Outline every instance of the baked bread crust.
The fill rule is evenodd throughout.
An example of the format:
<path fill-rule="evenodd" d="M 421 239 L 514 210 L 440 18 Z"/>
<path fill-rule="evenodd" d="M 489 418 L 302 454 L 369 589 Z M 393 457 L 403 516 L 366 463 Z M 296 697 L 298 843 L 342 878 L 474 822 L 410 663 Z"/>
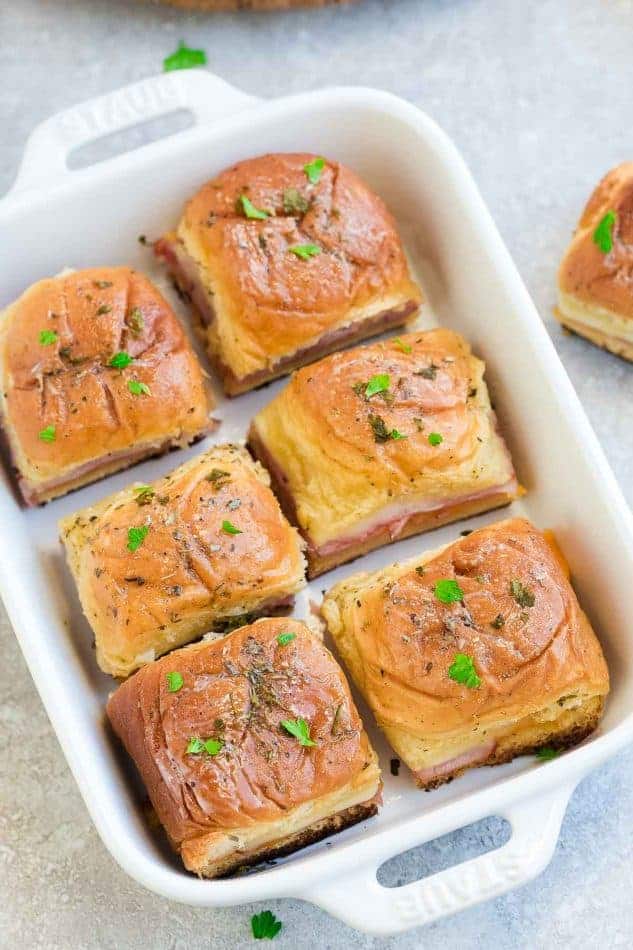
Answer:
<path fill-rule="evenodd" d="M 609 687 L 608 672 L 601 647 L 569 583 L 566 566 L 554 542 L 523 519 L 511 519 L 482 528 L 451 544 L 375 572 L 354 575 L 328 591 L 321 610 L 345 664 L 395 751 L 412 770 L 420 787 L 434 787 L 475 765 L 499 763 L 546 745 L 562 748 L 587 736 L 598 724 Z M 457 653 L 471 657 L 480 684 L 469 688 L 448 675 Z M 437 580 L 455 579 L 463 596 L 459 602 L 443 603 L 434 591 Z"/>
<path fill-rule="evenodd" d="M 383 203 L 349 168 L 328 160 L 317 183 L 311 184 L 303 167 L 317 157 L 307 153 L 265 155 L 236 164 L 202 187 L 186 206 L 176 234 L 168 234 L 156 243 L 156 253 L 166 262 L 183 291 L 191 297 L 201 319 L 206 346 L 230 396 L 248 390 L 342 345 L 404 322 L 417 311 L 421 298 L 419 288 L 412 280 L 394 220 Z M 248 218 L 239 201 L 245 195 L 257 211 L 268 213 L 264 220 Z M 305 260 L 288 249 L 313 244 L 321 251 Z"/>
<path fill-rule="evenodd" d="M 579 221 L 572 241 L 562 261 L 559 271 L 559 300 L 555 315 L 563 325 L 617 355 L 633 361 L 633 162 L 626 162 L 611 170 L 601 181 L 592 194 Z M 595 231 L 602 219 L 610 211 L 616 215 L 611 232 L 613 246 L 606 253 L 594 240 Z"/>
<path fill-rule="evenodd" d="M 483 377 L 484 363 L 473 356 L 466 341 L 453 331 L 438 329 L 408 334 L 333 355 L 294 374 L 287 387 L 254 418 L 248 436 L 249 447 L 270 471 L 274 488 L 289 519 L 298 526 L 306 540 L 310 577 L 392 541 L 510 502 L 520 493 L 509 453 L 499 434 Z M 387 374 L 389 390 L 367 397 L 364 388 L 370 379 Z M 428 442 L 432 433 L 442 436 L 439 445 Z M 389 438 L 388 433 L 395 431 L 406 438 Z"/>
<path fill-rule="evenodd" d="M 95 633 L 98 665 L 106 672 L 121 678 L 166 652 L 193 640 L 216 625 L 292 604 L 293 595 L 304 586 L 304 559 L 299 534 L 289 525 L 269 487 L 269 476 L 239 445 L 217 445 L 142 490 L 134 485 L 60 521 L 60 533 L 84 612 Z M 129 528 L 148 530 L 135 550 L 129 550 Z"/>
<path fill-rule="evenodd" d="M 33 284 L 18 300 L 4 310 L 0 324 L 0 408 L 2 423 L 23 497 L 29 505 L 43 502 L 150 456 L 200 439 L 210 428 L 210 399 L 199 364 L 173 309 L 145 276 L 127 267 L 105 267 L 65 273 Z M 122 369 L 107 365 L 114 355 L 123 352 L 134 360 Z M 134 393 L 127 387 L 130 381 L 146 384 L 148 391 Z M 40 434 L 53 425 L 53 437 L 47 442 Z"/>
<path fill-rule="evenodd" d="M 114 729 L 134 761 L 169 840 L 189 870 L 205 877 L 217 877 L 252 863 L 295 849 L 375 813 L 380 795 L 379 766 L 353 702 L 343 672 L 319 638 L 298 620 L 265 618 L 219 638 L 181 649 L 137 672 L 110 697 L 106 710 Z M 281 726 L 282 720 L 306 721 L 313 746 L 304 746 Z M 186 752 L 191 738 L 215 738 L 222 748 L 215 754 Z M 170 693 L 167 673 L 181 673 L 182 687 Z M 279 644 L 280 633 L 294 633 L 290 642 Z"/>

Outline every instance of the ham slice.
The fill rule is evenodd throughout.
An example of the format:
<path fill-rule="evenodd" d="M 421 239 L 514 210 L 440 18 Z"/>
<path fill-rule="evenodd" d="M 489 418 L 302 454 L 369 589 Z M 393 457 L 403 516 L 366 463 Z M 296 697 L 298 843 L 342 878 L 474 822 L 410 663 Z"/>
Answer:
<path fill-rule="evenodd" d="M 431 785 L 445 780 L 450 776 L 467 768 L 482 764 L 487 761 L 494 751 L 496 743 L 493 739 L 486 743 L 470 749 L 453 758 L 429 767 L 415 771 L 414 775 L 417 783 L 421 786 Z"/>

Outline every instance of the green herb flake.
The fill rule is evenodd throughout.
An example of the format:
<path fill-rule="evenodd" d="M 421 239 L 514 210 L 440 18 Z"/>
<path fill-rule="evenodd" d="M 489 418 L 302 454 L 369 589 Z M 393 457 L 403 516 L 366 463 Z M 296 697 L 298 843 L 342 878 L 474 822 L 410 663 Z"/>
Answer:
<path fill-rule="evenodd" d="M 178 692 L 182 687 L 184 683 L 183 677 L 180 672 L 169 672 L 166 674 L 167 688 L 169 692 Z"/>
<path fill-rule="evenodd" d="M 454 658 L 453 662 L 449 668 L 448 673 L 449 677 L 456 682 L 470 689 L 474 689 L 479 687 L 481 683 L 481 679 L 476 672 L 473 659 L 469 655 L 461 653 L 457 653 Z"/>
<path fill-rule="evenodd" d="M 297 188 L 288 188 L 283 191 L 283 197 L 282 202 L 283 206 L 283 210 L 286 215 L 302 215 L 306 213 L 311 205 L 309 201 Z"/>
<path fill-rule="evenodd" d="M 431 432 L 428 436 L 428 441 L 431 446 L 436 446 L 440 445 L 443 441 L 443 436 L 439 433 L 435 432 Z"/>
<path fill-rule="evenodd" d="M 556 758 L 560 755 L 560 750 L 554 748 L 549 746 L 545 746 L 536 750 L 535 755 L 538 760 L 543 761 L 549 761 Z"/>
<path fill-rule="evenodd" d="M 498 630 L 502 628 L 505 624 L 505 617 L 500 613 L 490 622 L 490 626 Z"/>
<path fill-rule="evenodd" d="M 464 597 L 464 593 L 455 579 L 448 579 L 441 579 L 436 582 L 434 586 L 434 593 L 437 599 L 443 603 L 449 604 L 461 601 Z"/>
<path fill-rule="evenodd" d="M 214 756 L 218 754 L 224 746 L 224 742 L 220 739 L 214 738 L 209 738 L 203 741 L 204 750 L 208 755 Z"/>
<path fill-rule="evenodd" d="M 230 481 L 230 473 L 226 471 L 215 468 L 213 468 L 210 473 L 205 476 L 205 479 L 213 484 L 215 488 L 219 488 L 228 481 Z"/>
<path fill-rule="evenodd" d="M 308 179 L 311 184 L 317 184 L 321 177 L 325 164 L 325 159 L 322 157 L 316 157 L 310 162 L 304 165 L 304 171 Z"/>
<path fill-rule="evenodd" d="M 254 939 L 273 939 L 282 930 L 282 922 L 278 920 L 271 911 L 267 910 L 251 916 L 251 926 Z"/>
<path fill-rule="evenodd" d="M 321 253 L 321 248 L 317 245 L 310 243 L 306 244 L 300 245 L 295 245 L 288 247 L 288 251 L 294 254 L 303 260 L 306 260 Z"/>
<path fill-rule="evenodd" d="M 222 520 L 222 529 L 225 533 L 233 535 L 237 535 L 242 533 L 241 529 L 240 529 L 235 526 L 228 520 Z"/>
<path fill-rule="evenodd" d="M 58 339 L 58 335 L 56 331 L 47 329 L 39 331 L 39 341 L 40 345 L 47 346 L 54 344 Z"/>
<path fill-rule="evenodd" d="M 42 441 L 47 442 L 51 442 L 55 441 L 56 437 L 56 429 L 55 425 L 49 425 L 43 429 L 38 432 L 38 438 Z"/>
<path fill-rule="evenodd" d="M 398 337 L 393 339 L 393 344 L 401 351 L 406 354 L 411 354 L 412 350 L 412 347 L 404 342 L 401 338 Z"/>
<path fill-rule="evenodd" d="M 185 69 L 206 65 L 207 61 L 205 50 L 193 49 L 188 47 L 181 41 L 176 51 L 172 54 L 164 59 L 163 64 L 163 72 Z"/>
<path fill-rule="evenodd" d="M 145 323 L 143 315 L 139 307 L 134 307 L 127 316 L 126 323 L 133 333 L 137 335 L 141 333 L 144 328 Z"/>
<path fill-rule="evenodd" d="M 129 379 L 127 385 L 128 389 L 131 394 L 136 396 L 141 395 L 151 395 L 150 387 L 144 382 L 134 379 Z"/>
<path fill-rule="evenodd" d="M 414 372 L 414 375 L 417 375 L 427 379 L 434 380 L 436 377 L 438 368 L 435 364 L 431 363 L 430 365 Z"/>
<path fill-rule="evenodd" d="M 142 525 L 137 527 L 130 527 L 128 530 L 127 548 L 134 553 L 141 545 L 145 539 L 149 531 L 149 526 L 146 525 Z"/>
<path fill-rule="evenodd" d="M 613 229 L 617 219 L 616 211 L 609 210 L 600 221 L 593 234 L 593 241 L 605 255 L 613 249 Z"/>
<path fill-rule="evenodd" d="M 425 573 L 425 568 L 423 565 L 420 565 L 416 566 L 415 571 L 419 576 L 423 576 Z"/>
<path fill-rule="evenodd" d="M 133 361 L 133 358 L 126 351 L 121 351 L 114 354 L 110 359 L 108 363 L 108 366 L 119 369 L 123 369 L 130 365 Z"/>
<path fill-rule="evenodd" d="M 310 737 L 310 728 L 308 723 L 302 717 L 295 720 L 285 720 L 281 721 L 281 725 L 289 734 L 297 739 L 301 745 L 306 747 L 315 746 L 316 744 Z"/>
<path fill-rule="evenodd" d="M 133 488 L 136 498 L 137 504 L 140 506 L 146 505 L 150 503 L 154 496 L 155 492 L 151 485 L 140 485 Z"/>
<path fill-rule="evenodd" d="M 98 308 L 96 312 L 98 316 L 107 314 L 112 311 L 112 306 L 108 304 L 101 304 Z"/>
<path fill-rule="evenodd" d="M 407 438 L 407 436 L 401 433 L 396 429 L 388 430 L 384 420 L 381 416 L 370 414 L 369 421 L 371 427 L 374 434 L 374 439 L 376 443 L 384 443 L 390 440 L 398 440 Z"/>
<path fill-rule="evenodd" d="M 204 750 L 204 742 L 202 739 L 195 737 L 191 737 L 186 748 L 186 753 L 191 754 L 201 754 Z"/>
<path fill-rule="evenodd" d="M 296 634 L 292 632 L 281 632 L 277 637 L 277 641 L 280 646 L 284 646 L 286 645 L 296 638 Z"/>
<path fill-rule="evenodd" d="M 364 393 L 366 398 L 368 399 L 377 394 L 388 391 L 390 386 L 390 378 L 389 374 L 378 374 L 371 377 L 371 378 L 366 385 Z"/>
<path fill-rule="evenodd" d="M 535 595 L 529 588 L 523 585 L 521 581 L 513 579 L 510 585 L 510 593 L 515 600 L 520 606 L 525 608 L 534 606 L 535 600 Z"/>
<path fill-rule="evenodd" d="M 113 286 L 113 282 L 108 280 L 94 280 L 93 285 L 99 289 L 105 289 Z"/>
<path fill-rule="evenodd" d="M 241 209 L 247 219 L 265 220 L 270 216 L 268 211 L 256 208 L 246 195 L 242 194 L 238 200 L 238 206 L 241 205 Z"/>

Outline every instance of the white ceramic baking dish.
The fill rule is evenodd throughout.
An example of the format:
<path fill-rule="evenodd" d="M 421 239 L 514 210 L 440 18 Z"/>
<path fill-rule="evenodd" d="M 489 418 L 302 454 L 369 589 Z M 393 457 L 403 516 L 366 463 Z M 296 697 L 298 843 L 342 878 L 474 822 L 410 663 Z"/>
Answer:
<path fill-rule="evenodd" d="M 67 111 L 45 122 L 30 137 L 16 185 L 0 205 L 0 304 L 6 304 L 32 282 L 66 267 L 126 262 L 154 273 L 150 251 L 137 243 L 139 232 L 154 237 L 176 220 L 184 200 L 206 179 L 233 161 L 267 151 L 305 149 L 336 157 L 356 169 L 385 199 L 398 218 L 431 305 L 424 310 L 423 324 L 435 319 L 464 333 L 487 363 L 491 392 L 528 496 L 513 509 L 554 530 L 571 565 L 575 587 L 606 648 L 612 676 L 612 692 L 600 731 L 582 746 L 545 765 L 527 757 L 496 769 L 480 769 L 429 795 L 417 790 L 404 767 L 396 779 L 389 774 L 389 751 L 360 704 L 381 757 L 385 778 L 384 805 L 378 817 L 263 870 L 235 879 L 202 882 L 187 874 L 149 831 L 141 812 L 142 793 L 105 724 L 103 708 L 113 681 L 98 672 L 92 652 L 92 637 L 83 619 L 57 542 L 56 519 L 136 479 L 149 480 L 183 460 L 172 455 L 142 465 L 35 511 L 21 511 L 6 480 L 0 490 L 0 590 L 33 677 L 98 831 L 117 862 L 140 883 L 169 898 L 200 906 L 222 906 L 287 895 L 311 901 L 359 929 L 391 935 L 515 888 L 544 869 L 553 852 L 569 796 L 580 778 L 633 739 L 633 646 L 629 600 L 633 575 L 633 528 L 630 514 L 546 332 L 464 164 L 446 136 L 420 111 L 388 94 L 365 89 L 332 89 L 266 102 L 250 98 L 210 74 L 198 71 L 156 77 Z M 389 889 L 377 882 L 377 869 L 393 855 L 489 815 L 506 817 L 512 837 L 499 849 L 400 888 Z M 66 160 L 71 149 L 141 121 L 184 108 L 192 112 L 197 124 L 187 131 L 80 171 L 69 171 Z M 218 406 L 223 423 L 214 440 L 243 437 L 250 417 L 283 383 Z M 377 567 L 456 537 L 463 523 L 373 553 L 353 567 Z M 310 598 L 352 570 L 348 565 L 316 581 L 298 602 L 297 613 L 307 613 Z M 504 516 L 495 513 L 469 520 L 468 527 Z"/>

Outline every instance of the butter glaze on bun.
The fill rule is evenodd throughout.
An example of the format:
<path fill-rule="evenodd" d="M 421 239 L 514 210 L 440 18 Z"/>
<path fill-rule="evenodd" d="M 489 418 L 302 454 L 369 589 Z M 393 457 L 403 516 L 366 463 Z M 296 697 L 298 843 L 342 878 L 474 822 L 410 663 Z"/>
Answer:
<path fill-rule="evenodd" d="M 293 604 L 293 595 L 305 585 L 302 543 L 295 529 L 289 525 L 269 487 L 269 476 L 239 445 L 218 445 L 148 486 L 132 486 L 60 521 L 60 532 L 84 612 L 95 633 L 97 660 L 102 670 L 121 678 L 166 652 L 191 641 L 217 626 Z"/>
<path fill-rule="evenodd" d="M 584 210 L 571 243 L 562 261 L 559 271 L 559 300 L 556 315 L 564 326 L 617 355 L 633 361 L 633 162 L 626 162 L 611 170 L 596 187 Z M 613 224 L 606 227 L 607 239 L 604 250 L 594 239 L 595 231 L 609 212 L 614 216 Z"/>
<path fill-rule="evenodd" d="M 29 504 L 44 502 L 146 458 L 195 441 L 212 428 L 209 416 L 210 403 L 198 361 L 172 308 L 146 277 L 126 267 L 104 267 L 71 272 L 37 282 L 2 313 L 0 321 L 0 372 L 2 376 L 0 407 L 2 423 L 24 500 Z M 110 366 L 110 362 L 119 353 L 133 358 L 126 366 Z"/>
<path fill-rule="evenodd" d="M 437 786 L 475 765 L 500 763 L 545 746 L 564 748 L 585 738 L 598 725 L 609 686 L 608 672 L 601 647 L 569 583 L 566 565 L 551 539 L 523 519 L 512 519 L 488 526 L 442 548 L 375 572 L 356 574 L 328 591 L 321 609 L 343 661 L 395 751 L 411 769 L 421 788 Z M 479 684 L 456 681 L 448 673 L 458 653 L 469 657 Z M 435 590 L 438 581 L 456 581 L 461 600 L 444 603 Z"/>
<path fill-rule="evenodd" d="M 454 331 L 438 329 L 409 334 L 335 354 L 296 372 L 286 388 L 255 417 L 249 432 L 249 447 L 271 473 L 274 488 L 290 520 L 298 526 L 306 540 L 310 577 L 384 544 L 509 502 L 520 493 L 510 457 L 496 424 L 483 376 L 484 364 L 472 354 L 466 341 Z M 386 377 L 389 387 L 368 397 L 366 386 L 372 378 L 383 385 Z"/>
<path fill-rule="evenodd" d="M 317 182 L 312 184 L 304 168 L 318 156 L 303 154 L 270 154 L 240 162 L 208 183 L 188 202 L 176 233 L 166 235 L 156 243 L 156 252 L 166 263 L 183 292 L 191 297 L 201 319 L 205 344 L 229 395 L 238 394 L 314 360 L 344 344 L 357 341 L 403 323 L 417 311 L 422 295 L 411 277 L 394 220 L 383 203 L 352 171 L 336 162 L 326 161 Z M 319 252 L 304 259 L 290 249 L 312 246 Z M 247 200 L 260 218 L 248 218 L 243 201 Z"/>
<path fill-rule="evenodd" d="M 203 877 L 217 877 L 247 865 L 292 851 L 376 813 L 380 797 L 380 771 L 341 669 L 319 639 L 300 621 L 266 618 L 217 639 L 181 649 L 137 672 L 110 697 L 106 710 L 113 727 L 137 766 L 153 805 L 174 849 L 179 852 L 187 869 Z M 285 729 L 281 722 L 305 720 L 311 745 L 305 746 Z M 212 752 L 187 753 L 192 739 L 213 739 Z M 170 692 L 168 674 L 179 673 L 183 685 Z M 295 634 L 283 644 L 277 638 L 282 634 Z"/>

